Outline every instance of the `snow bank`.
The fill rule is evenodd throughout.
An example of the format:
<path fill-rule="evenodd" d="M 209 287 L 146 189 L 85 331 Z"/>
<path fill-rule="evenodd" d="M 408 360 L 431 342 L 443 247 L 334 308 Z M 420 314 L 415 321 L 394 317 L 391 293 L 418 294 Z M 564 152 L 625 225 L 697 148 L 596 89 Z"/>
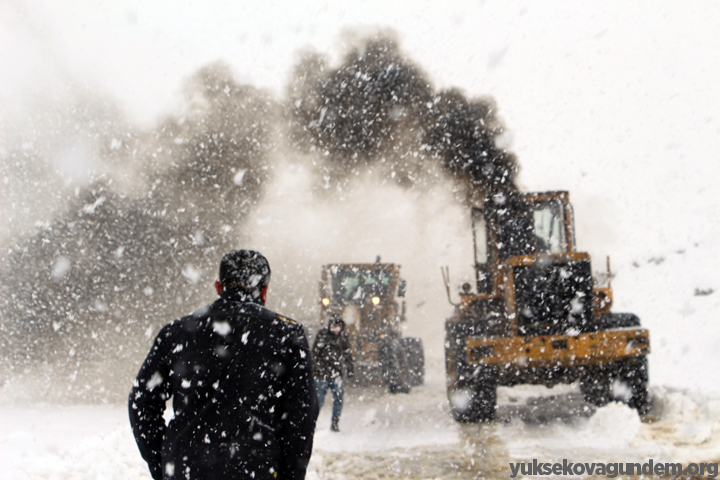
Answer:
<path fill-rule="evenodd" d="M 367 478 L 472 479 L 479 475 L 489 478 L 508 478 L 508 462 L 556 461 L 593 462 L 644 462 L 648 460 L 689 463 L 720 459 L 720 398 L 674 389 L 653 389 L 657 399 L 658 417 L 654 423 L 642 423 L 634 411 L 619 403 L 610 404 L 589 415 L 578 413 L 575 404 L 578 390 L 571 386 L 557 387 L 551 390 L 541 387 L 502 388 L 500 392 L 499 420 L 489 425 L 462 425 L 454 422 L 449 414 L 442 377 L 436 379 L 408 394 L 390 395 L 378 388 L 348 389 L 339 434 L 330 432 L 330 397 L 320 415 L 308 480 L 327 480 Z M 135 446 L 124 405 L 6 405 L 0 406 L 0 479 L 5 480 L 31 480 L 150 479 L 149 473 Z M 541 402 L 542 398 L 552 398 L 553 402 Z"/>

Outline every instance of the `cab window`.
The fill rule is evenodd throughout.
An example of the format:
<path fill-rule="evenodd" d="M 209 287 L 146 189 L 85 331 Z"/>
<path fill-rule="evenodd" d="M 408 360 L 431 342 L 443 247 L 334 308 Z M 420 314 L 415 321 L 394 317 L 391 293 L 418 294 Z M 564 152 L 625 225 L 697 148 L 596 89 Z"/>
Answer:
<path fill-rule="evenodd" d="M 567 251 L 567 244 L 563 204 L 558 200 L 548 200 L 535 203 L 533 206 L 533 220 L 535 247 L 535 254 L 547 254 L 562 253 Z"/>
<path fill-rule="evenodd" d="M 484 212 L 480 209 L 474 208 L 472 212 L 473 232 L 474 230 L 476 264 L 482 265 L 486 264 L 488 260 L 487 241 L 487 227 Z"/>

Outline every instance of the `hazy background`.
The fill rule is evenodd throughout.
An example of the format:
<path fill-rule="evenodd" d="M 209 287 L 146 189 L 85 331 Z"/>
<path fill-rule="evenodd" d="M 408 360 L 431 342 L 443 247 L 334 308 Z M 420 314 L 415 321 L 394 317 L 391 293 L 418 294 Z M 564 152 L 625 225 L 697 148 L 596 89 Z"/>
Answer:
<path fill-rule="evenodd" d="M 617 311 L 637 312 L 652 333 L 651 382 L 714 391 L 718 388 L 700 365 L 716 366 L 718 295 L 718 193 L 720 136 L 719 6 L 713 2 L 449 2 L 445 3 L 365 2 L 356 4 L 276 2 L 262 6 L 253 2 L 114 2 L 108 5 L 9 0 L 0 5 L 0 115 L 3 276 L 7 309 L 18 305 L 14 293 L 32 300 L 34 278 L 49 283 L 54 296 L 80 301 L 53 307 L 68 319 L 19 333 L 27 356 L 16 357 L 17 337 L 7 334 L 3 346 L 12 365 L 31 365 L 89 399 L 127 381 L 167 312 L 167 320 L 213 298 L 210 282 L 222 251 L 232 246 L 253 247 L 267 254 L 274 269 L 269 306 L 306 322 L 315 319 L 320 266 L 325 263 L 382 260 L 401 264 L 409 285 L 407 334 L 423 336 L 432 374 L 441 374 L 442 323 L 450 313 L 438 267 L 448 264 L 455 286 L 472 277 L 472 247 L 462 189 L 464 179 L 444 171 L 435 160 L 445 153 L 425 150 L 410 134 L 368 158 L 356 159 L 352 151 L 332 150 L 332 139 L 298 140 L 280 112 L 293 105 L 297 68 L 310 52 L 325 59 L 324 72 L 333 72 L 366 38 L 391 38 L 409 67 L 416 68 L 434 95 L 455 88 L 466 102 L 492 96 L 500 148 L 514 154 L 520 169 L 515 183 L 523 190 L 569 190 L 575 207 L 579 248 L 591 252 L 598 270 L 611 254 Z M 83 273 L 101 256 L 105 272 L 115 272 L 133 252 L 140 260 L 128 279 L 89 281 Z M 109 375 L 103 361 L 114 356 L 135 366 Z M 415 118 L 435 119 L 432 112 L 397 123 L 397 139 L 413 129 Z M 81 236 L 97 248 L 63 253 L 58 245 L 76 245 Z M 103 241 L 92 235 L 96 212 L 104 212 Z M 136 314 L 155 302 L 163 306 L 144 321 Z M 37 252 L 38 261 L 28 267 L 24 251 Z M 421 109 L 424 103 L 398 102 L 405 110 Z M 236 140 L 212 137 L 216 130 L 231 132 Z M 213 212 L 198 228 L 197 212 Z M 190 193 L 171 188 L 186 180 Z M 183 258 L 169 254 L 183 242 Z M 12 266 L 23 264 L 22 283 Z M 162 263 L 162 274 L 145 270 Z M 226 183 L 215 189 L 217 171 Z M 91 345 L 71 339 L 97 339 Z M 55 335 L 56 342 L 35 341 Z M 218 195 L 192 194 L 218 190 Z"/>

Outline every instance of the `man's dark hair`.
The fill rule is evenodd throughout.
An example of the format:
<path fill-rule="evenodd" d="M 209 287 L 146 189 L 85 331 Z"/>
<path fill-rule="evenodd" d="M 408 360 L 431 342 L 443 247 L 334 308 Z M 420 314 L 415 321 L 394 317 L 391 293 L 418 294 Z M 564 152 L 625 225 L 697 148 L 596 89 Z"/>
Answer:
<path fill-rule="evenodd" d="M 236 250 L 225 254 L 220 263 L 219 274 L 219 280 L 224 291 L 231 291 L 238 290 L 250 293 L 258 292 L 265 288 L 269 283 L 271 273 L 269 264 L 266 258 L 258 252 L 250 250 Z"/>

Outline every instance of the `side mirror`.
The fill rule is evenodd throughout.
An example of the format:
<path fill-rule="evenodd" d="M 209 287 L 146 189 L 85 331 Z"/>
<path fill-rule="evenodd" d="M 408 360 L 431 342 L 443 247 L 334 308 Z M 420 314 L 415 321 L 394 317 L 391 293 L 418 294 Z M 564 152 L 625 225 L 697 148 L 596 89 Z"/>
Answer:
<path fill-rule="evenodd" d="M 407 285 L 406 281 L 403 279 L 399 280 L 397 296 L 400 297 L 404 297 L 406 293 L 406 289 Z"/>

